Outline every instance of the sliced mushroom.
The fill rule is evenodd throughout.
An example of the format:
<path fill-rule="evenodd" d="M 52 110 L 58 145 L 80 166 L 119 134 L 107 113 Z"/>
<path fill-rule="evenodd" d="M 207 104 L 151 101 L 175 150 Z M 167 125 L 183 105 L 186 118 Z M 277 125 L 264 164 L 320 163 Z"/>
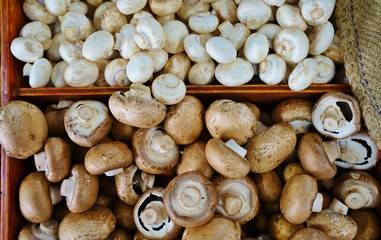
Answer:
<path fill-rule="evenodd" d="M 139 232 L 144 236 L 150 239 L 175 239 L 181 232 L 182 228 L 175 223 L 168 215 L 165 209 L 163 201 L 163 196 L 164 188 L 153 188 L 144 192 L 139 199 L 135 205 L 134 210 L 133 219 L 136 225 Z"/>
<path fill-rule="evenodd" d="M 52 64 L 48 60 L 44 58 L 41 58 L 36 60 L 33 64 L 27 63 L 24 65 L 23 72 L 23 76 L 28 76 L 29 78 L 29 84 L 32 88 L 45 87 L 49 82 L 51 77 L 52 69 Z"/>
<path fill-rule="evenodd" d="M 309 49 L 309 40 L 304 32 L 296 28 L 284 28 L 278 33 L 274 39 L 274 49 L 277 54 L 281 57 L 288 63 L 295 64 L 300 62 L 307 57 Z"/>
<path fill-rule="evenodd" d="M 221 99 L 213 102 L 207 109 L 205 113 L 205 118 L 206 126 L 208 130 L 212 137 L 219 138 L 223 141 L 234 139 L 239 145 L 243 145 L 247 143 L 254 135 L 256 127 L 256 119 L 254 114 L 248 106 L 243 103 L 237 102 L 231 100 L 225 99 Z"/>
<path fill-rule="evenodd" d="M 178 225 L 184 227 L 195 227 L 203 225 L 207 223 L 212 219 L 216 209 L 217 193 L 213 183 L 200 173 L 196 172 L 186 172 L 172 179 L 166 187 L 164 193 L 164 202 L 165 208 L 170 218 Z"/>
<path fill-rule="evenodd" d="M 84 212 L 90 209 L 95 203 L 97 199 L 99 187 L 99 182 L 98 177 L 93 175 L 88 172 L 83 164 L 77 164 L 72 167 L 70 176 L 62 182 L 60 191 L 62 196 L 66 197 L 66 203 L 69 210 L 74 213 L 79 213 Z"/>
<path fill-rule="evenodd" d="M 72 104 L 67 110 L 65 114 L 64 120 L 65 126 L 66 131 L 70 139 L 77 144 L 81 146 L 87 147 L 91 147 L 101 142 L 108 134 L 111 128 L 112 124 L 112 118 L 109 110 L 106 105 L 101 102 L 93 100 L 81 100 Z"/>
<path fill-rule="evenodd" d="M 381 184 L 370 174 L 366 172 L 362 171 L 349 171 L 340 176 L 335 182 L 333 189 L 333 195 L 338 199 L 343 202 L 351 209 L 355 209 L 374 208 L 378 206 L 381 202 Z"/>
<path fill-rule="evenodd" d="M 246 177 L 235 179 L 227 178 L 214 184 L 217 191 L 217 198 L 218 196 L 216 213 L 221 214 L 221 215 L 242 225 L 243 224 L 253 219 L 257 214 L 259 210 L 260 205 L 257 186 L 250 178 L 246 176 Z"/>
<path fill-rule="evenodd" d="M 344 138 L 356 133 L 360 131 L 361 125 L 361 114 L 359 104 L 355 98 L 347 94 L 340 92 L 330 92 L 332 93 L 327 93 L 321 96 L 315 104 L 312 115 L 312 122 L 317 131 L 323 135 L 332 138 L 337 139 Z"/>
<path fill-rule="evenodd" d="M 183 43 L 184 39 L 189 33 L 187 26 L 182 22 L 178 20 L 170 20 L 166 22 L 162 25 L 162 26 L 165 36 L 165 43 L 163 47 L 166 52 L 173 54 L 180 53 L 184 51 L 184 45 Z"/>
<path fill-rule="evenodd" d="M 38 41 L 32 38 L 26 37 L 19 37 L 14 39 L 13 39 L 10 46 L 10 50 L 13 56 L 19 60 L 25 62 L 34 62 L 39 59 L 42 58 L 44 50 L 43 45 Z"/>
<path fill-rule="evenodd" d="M 119 121 L 125 124 L 136 127 L 143 128 L 148 128 L 153 127 L 159 124 L 164 120 L 167 110 L 165 105 L 152 98 L 150 88 L 141 84 L 132 83 L 130 87 L 130 90 L 126 92 L 116 92 L 111 95 L 109 99 L 109 104 L 110 110 L 113 116 Z"/>
<path fill-rule="evenodd" d="M 123 172 L 115 176 L 115 181 L 118 197 L 124 202 L 130 205 L 135 205 L 142 193 L 153 187 L 155 180 L 155 175 L 146 172 L 142 170 L 136 165 L 133 162 L 129 167 L 125 168 Z"/>
<path fill-rule="evenodd" d="M 162 74 L 155 78 L 153 82 L 152 83 L 151 90 L 152 88 L 152 93 L 156 100 L 166 105 L 172 105 L 176 104 L 180 102 L 184 99 L 186 92 L 186 88 L 185 83 L 176 76 L 175 75 L 170 73 L 165 73 L 167 74 Z"/>
<path fill-rule="evenodd" d="M 151 127 L 153 128 L 142 129 L 138 129 L 135 133 L 132 140 L 132 148 L 133 150 L 135 163 L 144 171 L 154 174 L 160 174 L 168 172 L 171 169 L 176 166 L 179 159 L 179 148 L 171 136 L 164 131 L 158 127 Z"/>

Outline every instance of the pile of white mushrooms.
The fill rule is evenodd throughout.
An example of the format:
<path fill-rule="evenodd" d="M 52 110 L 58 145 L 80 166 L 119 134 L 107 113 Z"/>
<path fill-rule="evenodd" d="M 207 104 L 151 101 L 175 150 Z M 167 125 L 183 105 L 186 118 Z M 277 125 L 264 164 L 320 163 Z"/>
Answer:
<path fill-rule="evenodd" d="M 29 77 L 29 86 L 34 87 L 47 87 L 127 86 L 133 83 L 151 84 L 155 97 L 179 92 L 179 97 L 184 95 L 185 84 L 205 85 L 219 83 L 228 86 L 236 86 L 248 83 L 257 83 L 274 84 L 285 83 L 293 90 L 298 91 L 306 89 L 311 83 L 329 83 L 334 77 L 336 69 L 335 64 L 342 64 L 342 54 L 338 37 L 330 20 L 335 6 L 335 0 L 171 0 L 115 0 L 111 1 L 95 0 L 80 1 L 76 0 L 24 0 L 23 5 L 24 14 L 31 20 L 20 31 L 19 37 L 13 40 L 10 47 L 12 53 L 18 60 L 26 62 L 23 74 Z"/>
<path fill-rule="evenodd" d="M 36 169 L 26 176 L 19 188 L 19 205 L 22 215 L 29 223 L 20 228 L 19 239 L 205 239 L 312 239 L 378 239 L 380 235 L 380 218 L 372 209 L 381 208 L 381 184 L 373 173 L 381 153 L 361 124 L 362 120 L 358 102 L 350 95 L 339 92 L 326 93 L 317 100 L 292 98 L 278 102 L 272 109 L 249 102 L 239 102 L 228 99 L 218 99 L 207 105 L 195 97 L 187 95 L 176 104 L 166 105 L 155 99 L 147 86 L 135 82 L 127 92 L 116 92 L 105 102 L 94 100 L 60 101 L 41 110 L 34 104 L 19 100 L 8 103 L 0 109 L 0 142 L 9 156 L 14 158 L 34 160 Z"/>

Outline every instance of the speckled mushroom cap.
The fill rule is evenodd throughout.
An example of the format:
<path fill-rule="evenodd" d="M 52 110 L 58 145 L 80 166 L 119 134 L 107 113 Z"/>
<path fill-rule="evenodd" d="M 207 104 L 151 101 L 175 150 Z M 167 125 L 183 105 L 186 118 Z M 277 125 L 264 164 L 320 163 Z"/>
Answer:
<path fill-rule="evenodd" d="M 330 239 L 332 238 L 322 231 L 314 228 L 304 228 L 302 229 L 297 231 L 292 234 L 288 239 L 289 240 L 306 240 L 311 239 L 328 240 L 332 240 Z"/>
<path fill-rule="evenodd" d="M 248 106 L 243 103 L 241 103 L 226 99 L 221 99 L 213 102 L 207 109 L 205 113 L 205 118 L 206 126 L 209 132 L 213 137 L 218 138 L 224 141 L 231 139 L 233 139 L 240 145 L 246 144 L 254 135 L 256 128 L 256 119 L 254 114 Z"/>

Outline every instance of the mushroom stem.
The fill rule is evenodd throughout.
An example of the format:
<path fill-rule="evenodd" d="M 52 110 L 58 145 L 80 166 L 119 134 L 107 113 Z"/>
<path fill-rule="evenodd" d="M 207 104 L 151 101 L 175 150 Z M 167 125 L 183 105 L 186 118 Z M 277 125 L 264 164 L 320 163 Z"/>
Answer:
<path fill-rule="evenodd" d="M 88 105 L 84 105 L 84 104 L 82 105 L 78 105 L 76 109 L 78 118 L 83 121 L 88 121 L 94 118 L 95 113 L 92 107 Z"/>
<path fill-rule="evenodd" d="M 150 46 L 150 41 L 149 41 L 147 36 L 143 33 L 138 33 L 134 35 L 134 40 L 137 45 L 142 49 L 148 49 Z"/>
<path fill-rule="evenodd" d="M 154 225 L 158 223 L 163 221 L 162 217 L 161 210 L 158 206 L 153 205 L 146 208 L 142 211 L 140 217 L 142 221 L 145 225 Z"/>
<path fill-rule="evenodd" d="M 218 30 L 219 30 L 222 36 L 226 35 L 234 29 L 234 25 L 228 20 L 225 21 L 218 26 Z"/>
<path fill-rule="evenodd" d="M 239 197 L 231 196 L 226 196 L 224 200 L 224 209 L 228 215 L 232 216 L 235 215 L 241 211 L 243 205 L 243 201 Z"/>
<path fill-rule="evenodd" d="M 197 3 L 198 2 L 200 1 L 198 0 L 183 0 L 183 3 L 187 5 L 193 5 Z"/>
<path fill-rule="evenodd" d="M 60 192 L 60 194 L 63 196 L 68 197 L 72 195 L 74 186 L 74 180 L 72 179 L 66 179 L 64 180 L 63 181 L 61 185 Z"/>
<path fill-rule="evenodd" d="M 51 185 L 50 188 L 50 195 L 52 202 L 53 206 L 54 205 L 58 203 L 62 200 L 62 195 L 60 193 L 60 187 L 55 185 Z"/>
<path fill-rule="evenodd" d="M 171 137 L 167 134 L 164 133 L 160 131 L 158 131 L 155 135 L 152 140 L 151 148 L 155 151 L 161 153 L 165 153 L 171 150 L 175 147 L 175 143 L 172 137 Z"/>
<path fill-rule="evenodd" d="M 348 211 L 348 206 L 347 206 L 337 199 L 335 197 L 335 200 L 334 198 L 328 208 L 330 210 L 336 213 L 338 213 L 346 215 Z"/>
<path fill-rule="evenodd" d="M 149 87 L 145 86 L 142 84 L 136 83 L 132 83 L 128 92 L 128 96 L 136 96 L 141 97 L 148 100 L 152 99 L 151 92 Z"/>
<path fill-rule="evenodd" d="M 256 130 L 255 135 L 258 135 L 267 129 L 269 128 L 261 122 L 259 121 L 257 121 L 256 124 Z"/>
<path fill-rule="evenodd" d="M 252 30 L 258 29 L 261 25 L 261 22 L 256 15 L 252 14 L 250 14 L 247 16 L 246 23 L 247 27 Z"/>
<path fill-rule="evenodd" d="M 198 205 L 201 200 L 201 194 L 198 189 L 197 189 L 193 187 L 189 186 L 190 187 L 186 187 L 181 193 L 179 197 L 179 203 L 185 208 L 192 208 Z"/>
<path fill-rule="evenodd" d="M 358 188 L 353 188 L 349 194 L 346 197 L 344 201 L 347 206 L 352 209 L 357 209 L 361 208 L 365 206 L 368 200 L 368 195 L 367 191 L 364 191 L 364 189 L 360 187 L 356 187 Z"/>
<path fill-rule="evenodd" d="M 340 124 L 340 119 L 339 119 L 337 111 L 333 108 L 328 108 L 324 113 L 322 116 L 322 122 L 323 126 L 326 131 L 333 132 L 337 130 L 339 128 Z"/>
<path fill-rule="evenodd" d="M 114 176 L 118 174 L 123 172 L 124 171 L 123 168 L 117 168 L 119 169 L 115 169 L 108 171 L 105 172 L 105 175 L 109 177 L 112 176 Z"/>
<path fill-rule="evenodd" d="M 62 109 L 70 107 L 74 102 L 75 101 L 69 100 L 60 100 L 57 105 L 56 108 L 57 109 Z"/>
<path fill-rule="evenodd" d="M 31 74 L 31 70 L 32 72 L 33 65 L 29 63 L 26 63 L 23 68 L 23 76 L 30 76 Z"/>
<path fill-rule="evenodd" d="M 297 135 L 298 134 L 303 134 L 308 132 L 309 130 L 309 128 L 312 124 L 312 122 L 303 120 L 294 120 L 289 122 L 294 129 Z"/>
<path fill-rule="evenodd" d="M 35 154 L 34 155 L 34 160 L 37 171 L 45 171 L 47 170 L 46 161 L 46 153 L 44 152 L 40 152 Z"/>
<path fill-rule="evenodd" d="M 338 141 L 334 140 L 330 141 L 324 141 L 323 144 L 324 149 L 327 154 L 328 158 L 331 161 L 329 162 L 333 162 L 337 159 L 340 158 L 341 154 L 341 151 L 339 146 Z"/>
<path fill-rule="evenodd" d="M 323 195 L 320 193 L 318 193 L 313 203 L 312 210 L 312 212 L 320 212 L 322 210 L 323 204 Z"/>
<path fill-rule="evenodd" d="M 57 235 L 59 224 L 57 221 L 51 219 L 49 220 L 44 222 L 40 224 L 39 229 L 40 227 L 41 232 L 45 235 Z"/>
<path fill-rule="evenodd" d="M 240 155 L 240 156 L 244 158 L 247 152 L 247 150 L 239 145 L 238 145 L 234 139 L 232 139 L 228 140 L 225 144 L 225 145 L 236 153 Z"/>

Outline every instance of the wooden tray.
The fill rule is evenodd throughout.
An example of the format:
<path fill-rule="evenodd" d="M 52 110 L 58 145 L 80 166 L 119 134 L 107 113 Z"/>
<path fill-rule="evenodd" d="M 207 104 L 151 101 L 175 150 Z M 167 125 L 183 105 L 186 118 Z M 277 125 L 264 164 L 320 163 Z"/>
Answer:
<path fill-rule="evenodd" d="M 60 99 L 106 99 L 112 93 L 118 90 L 126 90 L 126 87 L 99 87 L 77 88 L 28 88 L 21 73 L 22 71 L 23 63 L 13 58 L 9 50 L 10 42 L 17 36 L 23 24 L 28 21 L 22 10 L 22 4 L 23 0 L 0 0 L 1 4 L 1 77 L 2 81 L 1 96 L 1 103 L 2 105 L 12 100 L 17 99 L 27 100 L 42 106 L 50 102 L 56 102 Z M 273 86 L 261 84 L 253 84 L 236 87 L 227 87 L 219 85 L 197 86 L 187 86 L 187 93 L 196 96 L 205 101 L 221 98 L 227 98 L 239 101 L 268 102 L 273 102 L 289 98 L 316 98 L 324 93 L 334 91 L 338 91 L 350 93 L 350 87 L 345 84 L 333 84 L 313 85 L 304 91 L 296 92 L 290 90 L 287 85 L 279 85 Z M 22 179 L 33 170 L 33 162 L 31 159 L 23 160 L 12 159 L 6 156 L 5 152 L 2 148 L 1 153 L 1 214 L 0 227 L 1 231 L 0 239 L 17 239 L 19 229 L 25 221 L 21 215 L 18 205 L 18 189 Z"/>

